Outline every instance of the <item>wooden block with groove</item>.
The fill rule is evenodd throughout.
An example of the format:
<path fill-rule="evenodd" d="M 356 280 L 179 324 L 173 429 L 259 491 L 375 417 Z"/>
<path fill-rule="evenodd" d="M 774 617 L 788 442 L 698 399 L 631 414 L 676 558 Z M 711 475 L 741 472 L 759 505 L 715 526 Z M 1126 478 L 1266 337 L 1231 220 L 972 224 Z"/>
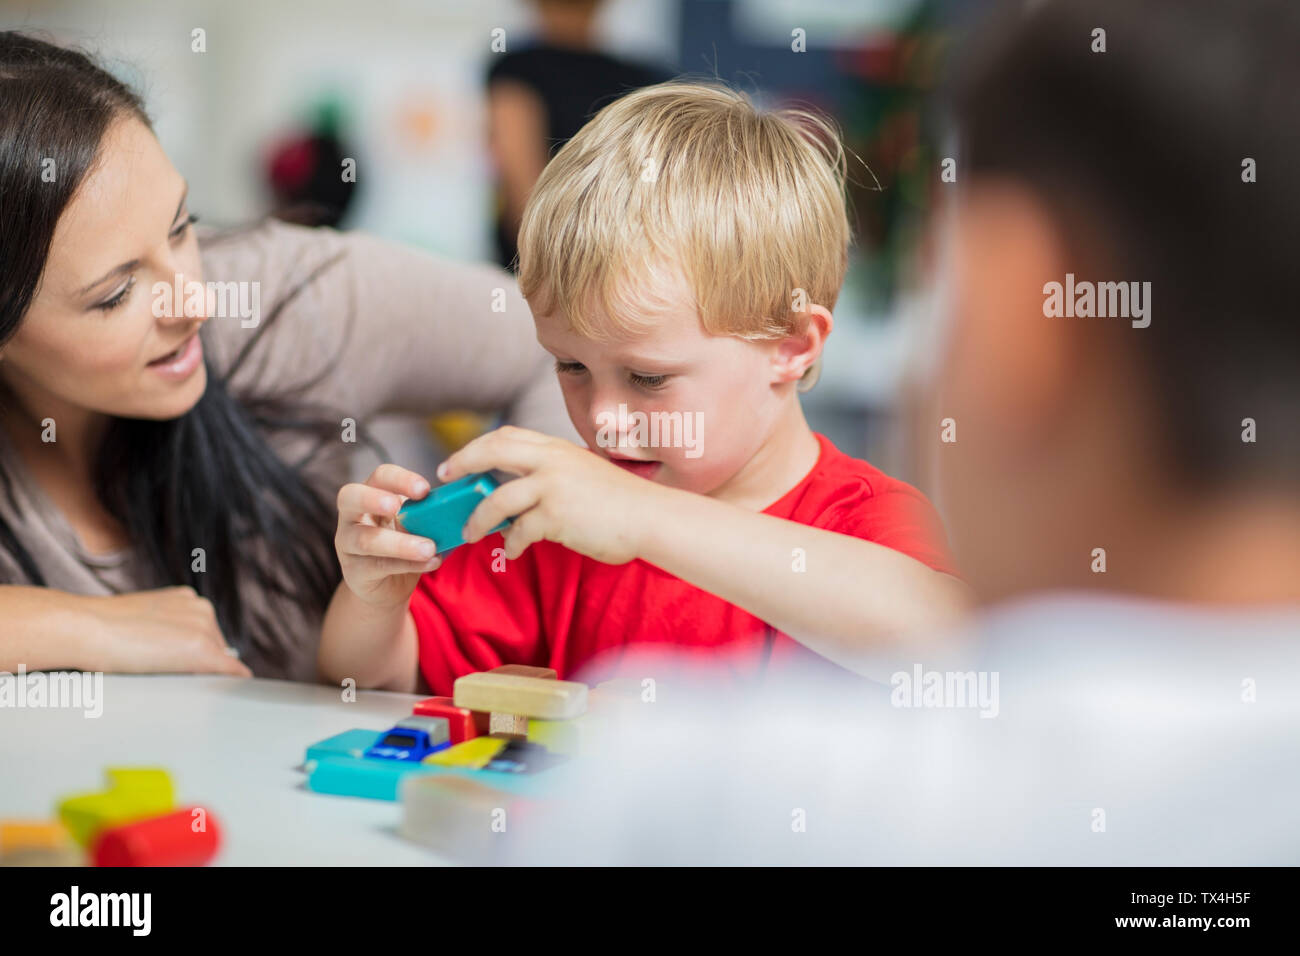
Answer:
<path fill-rule="evenodd" d="M 490 712 L 489 734 L 493 736 L 504 736 L 521 739 L 526 739 L 529 731 L 529 718 L 523 715 L 495 712 Z"/>
<path fill-rule="evenodd" d="M 530 666 L 528 665 L 510 664 L 494 668 L 486 673 L 530 677 L 541 679 L 554 680 L 558 679 L 558 672 L 552 668 Z"/>
<path fill-rule="evenodd" d="M 464 675 L 457 679 L 453 687 L 455 704 L 473 710 L 551 720 L 569 719 L 581 715 L 586 709 L 587 685 L 576 682 L 487 672 Z"/>

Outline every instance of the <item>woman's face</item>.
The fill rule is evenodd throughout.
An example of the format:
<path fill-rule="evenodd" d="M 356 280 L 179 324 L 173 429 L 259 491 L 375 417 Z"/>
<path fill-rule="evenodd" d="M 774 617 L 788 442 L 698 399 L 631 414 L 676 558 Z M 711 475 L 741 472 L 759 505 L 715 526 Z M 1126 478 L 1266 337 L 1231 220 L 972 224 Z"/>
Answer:
<path fill-rule="evenodd" d="M 206 314 L 184 315 L 187 301 L 196 304 L 205 296 L 175 296 L 175 287 L 202 281 L 198 245 L 189 222 L 185 182 L 172 166 L 151 131 L 135 117 L 114 122 L 101 144 L 99 159 L 58 221 L 38 292 L 17 333 L 0 349 L 0 376 L 32 413 L 43 417 L 68 407 L 116 417 L 162 420 L 181 416 L 197 403 L 207 383 L 198 332 Z M 168 299 L 154 291 L 155 282 L 174 287 Z"/>

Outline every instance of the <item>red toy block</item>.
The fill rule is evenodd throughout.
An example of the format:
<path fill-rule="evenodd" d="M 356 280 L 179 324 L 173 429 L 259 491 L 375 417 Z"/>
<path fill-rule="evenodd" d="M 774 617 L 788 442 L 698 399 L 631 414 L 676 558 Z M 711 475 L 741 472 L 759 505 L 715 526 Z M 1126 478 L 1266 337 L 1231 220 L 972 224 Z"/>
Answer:
<path fill-rule="evenodd" d="M 490 714 L 486 712 L 478 712 L 455 706 L 453 698 L 437 696 L 417 702 L 412 712 L 417 715 L 447 718 L 450 729 L 450 741 L 454 745 L 478 736 L 487 735 L 490 730 Z"/>
<path fill-rule="evenodd" d="M 97 836 L 91 848 L 92 865 L 103 867 L 148 866 L 201 866 L 209 862 L 216 854 L 220 841 L 220 830 L 212 813 L 202 808 L 188 807 L 168 814 L 102 830 Z M 202 829 L 196 829 L 196 822 L 202 818 Z M 196 810 L 203 814 L 203 818 L 196 817 Z"/>

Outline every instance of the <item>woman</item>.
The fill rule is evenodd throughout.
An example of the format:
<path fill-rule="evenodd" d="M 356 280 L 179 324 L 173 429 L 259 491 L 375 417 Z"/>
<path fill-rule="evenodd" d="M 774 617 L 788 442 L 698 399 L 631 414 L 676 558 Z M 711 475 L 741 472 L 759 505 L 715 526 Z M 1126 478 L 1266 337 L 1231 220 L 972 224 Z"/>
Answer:
<path fill-rule="evenodd" d="M 334 491 L 345 482 L 369 420 L 383 412 L 423 412 L 452 407 L 499 409 L 531 427 L 570 435 L 558 389 L 533 336 L 530 313 L 507 275 L 486 267 L 455 265 L 372 238 L 270 223 L 222 238 L 196 236 L 183 178 L 166 159 L 137 96 L 83 55 L 21 34 L 0 34 L 0 670 L 66 668 L 140 672 L 175 670 L 311 678 L 320 617 L 340 576 L 332 547 Z M 220 297 L 188 294 L 205 280 L 237 294 Z M 209 317 L 207 307 L 221 301 L 227 314 Z"/>

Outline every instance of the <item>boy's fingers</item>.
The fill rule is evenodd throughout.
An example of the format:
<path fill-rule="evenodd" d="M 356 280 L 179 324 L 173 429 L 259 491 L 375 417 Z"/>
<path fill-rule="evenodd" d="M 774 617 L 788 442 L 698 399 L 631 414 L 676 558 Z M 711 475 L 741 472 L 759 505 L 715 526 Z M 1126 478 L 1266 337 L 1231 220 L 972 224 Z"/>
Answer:
<path fill-rule="evenodd" d="M 352 520 L 367 514 L 388 517 L 395 517 L 402 504 L 401 496 L 371 485 L 355 483 L 343 485 L 338 495 L 337 505 L 341 517 Z"/>
<path fill-rule="evenodd" d="M 432 540 L 402 531 L 366 525 L 353 524 L 340 530 L 337 540 L 338 548 L 346 554 L 362 557 L 392 558 L 423 563 L 435 556 L 436 546 Z"/>
<path fill-rule="evenodd" d="M 417 473 L 387 462 L 377 467 L 364 484 L 415 499 L 423 498 L 430 488 L 429 482 Z"/>
<path fill-rule="evenodd" d="M 519 429 L 503 428 L 477 438 L 445 460 L 438 468 L 438 477 L 445 482 L 455 480 L 466 475 L 493 470 L 498 470 L 524 476 L 535 470 L 544 458 L 548 442 L 531 437 L 538 434 Z M 530 437 L 516 437 L 522 434 Z"/>
<path fill-rule="evenodd" d="M 423 574 L 437 569 L 442 564 L 442 558 L 437 556 L 426 561 L 409 561 L 392 558 L 367 558 L 367 571 L 375 580 L 399 574 Z"/>
<path fill-rule="evenodd" d="M 524 514 L 503 532 L 506 548 L 505 556 L 509 560 L 513 560 L 519 557 L 530 545 L 544 539 L 545 530 L 543 521 L 536 511 L 529 511 Z"/>
<path fill-rule="evenodd" d="M 520 515 L 536 505 L 540 499 L 540 488 L 535 480 L 528 478 L 520 478 L 505 483 L 490 494 L 477 506 L 466 523 L 463 532 L 466 542 L 474 542 L 485 536 L 505 519 Z"/>

